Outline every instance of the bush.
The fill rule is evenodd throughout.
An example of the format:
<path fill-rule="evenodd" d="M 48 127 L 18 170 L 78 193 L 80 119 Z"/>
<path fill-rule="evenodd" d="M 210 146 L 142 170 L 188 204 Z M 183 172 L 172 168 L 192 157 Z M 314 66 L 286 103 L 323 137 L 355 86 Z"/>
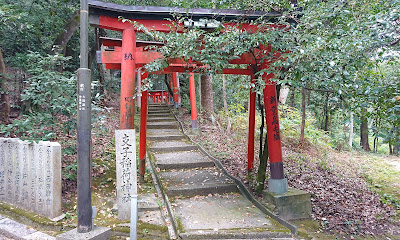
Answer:
<path fill-rule="evenodd" d="M 77 109 L 76 104 L 76 79 L 74 74 L 70 72 L 61 72 L 62 68 L 67 66 L 69 58 L 56 55 L 42 55 L 31 51 L 26 57 L 26 67 L 30 77 L 25 82 L 27 86 L 22 96 L 23 105 L 22 110 L 24 115 L 19 119 L 14 121 L 8 125 L 0 125 L 0 134 L 7 136 L 28 137 L 37 140 L 50 140 L 55 138 L 57 130 L 70 133 L 76 128 L 76 122 L 75 118 Z"/>

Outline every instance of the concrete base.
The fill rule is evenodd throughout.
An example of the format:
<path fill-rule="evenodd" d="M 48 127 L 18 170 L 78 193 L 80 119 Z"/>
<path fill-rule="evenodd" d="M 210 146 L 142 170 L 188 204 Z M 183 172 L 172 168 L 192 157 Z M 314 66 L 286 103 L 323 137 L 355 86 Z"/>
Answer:
<path fill-rule="evenodd" d="M 275 194 L 268 191 L 263 191 L 263 203 L 265 203 L 270 207 L 275 208 L 272 210 L 282 218 L 288 220 L 309 218 L 311 214 L 311 195 L 304 191 L 292 188 L 289 188 L 286 194 Z"/>
<path fill-rule="evenodd" d="M 277 194 L 283 194 L 287 192 L 288 190 L 288 183 L 286 178 L 282 179 L 269 179 L 268 182 L 268 188 L 269 192 Z"/>
<path fill-rule="evenodd" d="M 56 240 L 110 240 L 111 230 L 110 228 L 102 227 L 94 227 L 93 230 L 87 233 L 78 233 L 76 228 L 72 230 L 65 233 L 61 234 L 56 237 Z"/>

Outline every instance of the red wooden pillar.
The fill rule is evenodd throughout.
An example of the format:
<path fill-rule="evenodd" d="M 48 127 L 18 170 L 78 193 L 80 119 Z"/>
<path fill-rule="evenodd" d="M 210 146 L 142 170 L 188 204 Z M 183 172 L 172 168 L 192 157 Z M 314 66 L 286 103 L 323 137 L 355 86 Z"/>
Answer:
<path fill-rule="evenodd" d="M 178 74 L 179 73 L 175 72 L 173 74 L 172 72 L 172 77 L 173 93 L 173 99 L 175 108 L 178 108 L 179 106 L 178 89 Z"/>
<path fill-rule="evenodd" d="M 120 108 L 120 129 L 134 129 L 134 98 L 133 98 L 135 91 L 135 61 L 136 39 L 136 33 L 134 29 L 125 29 L 122 34 L 122 50 L 121 73 L 121 85 Z"/>
<path fill-rule="evenodd" d="M 264 101 L 268 140 L 270 168 L 269 191 L 275 193 L 279 194 L 286 193 L 288 189 L 288 185 L 287 180 L 284 175 L 284 170 L 283 168 L 281 142 L 279 124 L 278 109 L 276 95 L 276 83 L 269 80 L 275 75 L 265 73 L 263 76 L 266 85 L 263 91 L 264 95 Z M 267 68 L 267 63 L 263 63 L 262 66 L 263 68 Z"/>
<path fill-rule="evenodd" d="M 147 114 L 148 96 L 148 92 L 147 90 L 142 92 L 141 101 L 141 108 L 140 135 L 140 140 L 139 161 L 139 181 L 144 182 L 145 169 L 146 153 L 146 135 L 147 127 L 146 129 L 147 123 Z M 148 73 L 146 71 L 141 77 L 141 82 L 142 82 L 148 77 Z"/>
<path fill-rule="evenodd" d="M 140 81 L 141 77 L 141 73 L 140 69 L 137 69 L 137 75 L 136 79 L 139 79 L 135 82 L 137 82 L 137 88 L 136 92 L 139 93 L 141 93 L 142 91 L 141 92 L 142 81 Z M 141 97 L 137 97 L 136 100 L 136 106 L 139 108 L 141 108 Z M 141 94 L 138 94 L 138 95 L 139 96 Z"/>
<path fill-rule="evenodd" d="M 254 151 L 255 131 L 255 124 L 256 96 L 255 87 L 251 87 L 250 91 L 249 108 L 249 122 L 248 143 L 248 173 L 252 172 L 253 170 L 254 156 Z M 251 78 L 251 84 L 254 85 L 255 83 L 255 77 L 252 73 Z"/>
<path fill-rule="evenodd" d="M 197 113 L 196 102 L 195 85 L 194 74 L 195 73 L 191 72 L 189 74 L 189 79 L 190 97 L 191 107 L 192 125 L 192 129 L 197 131 L 198 127 Z"/>

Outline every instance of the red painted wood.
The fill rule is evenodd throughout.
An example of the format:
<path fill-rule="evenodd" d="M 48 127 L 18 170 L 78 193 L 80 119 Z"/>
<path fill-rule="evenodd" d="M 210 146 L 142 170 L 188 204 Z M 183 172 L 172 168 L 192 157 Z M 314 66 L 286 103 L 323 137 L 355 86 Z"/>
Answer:
<path fill-rule="evenodd" d="M 106 69 L 115 70 L 120 70 L 121 68 L 121 64 L 119 63 L 111 64 L 113 63 L 106 63 L 105 65 Z"/>
<path fill-rule="evenodd" d="M 136 58 L 135 60 L 136 64 L 147 64 L 156 60 L 162 58 L 162 56 L 159 52 L 153 51 L 143 51 L 143 48 L 136 48 Z M 121 63 L 121 53 L 120 48 L 116 47 L 114 51 L 102 51 L 101 54 L 102 63 Z M 253 54 L 243 54 L 237 59 L 229 61 L 230 64 L 256 64 Z M 194 69 L 192 68 L 200 64 L 194 64 L 190 65 L 181 58 L 171 59 L 169 62 L 171 67 L 186 67 L 186 69 Z M 251 73 L 246 69 L 237 69 L 228 71 L 223 74 L 239 74 L 250 75 Z"/>
<path fill-rule="evenodd" d="M 148 95 L 148 91 L 147 90 L 142 92 L 141 101 L 141 107 L 140 134 L 140 142 L 139 159 L 143 161 L 139 161 L 139 174 L 144 177 L 145 171 L 145 166 L 146 150 L 146 146 L 147 116 Z M 146 72 L 141 75 L 141 80 L 143 84 L 144 80 L 148 77 L 148 73 Z"/>
<path fill-rule="evenodd" d="M 173 99 L 175 103 L 178 103 L 178 74 L 177 72 L 173 72 L 172 74 L 172 78 L 173 92 Z"/>
<path fill-rule="evenodd" d="M 192 120 L 197 120 L 197 113 L 196 102 L 195 85 L 194 74 L 195 73 L 191 72 L 189 74 L 189 82 L 190 94 L 191 110 L 191 114 Z"/>
<path fill-rule="evenodd" d="M 120 39 L 101 39 L 102 43 L 102 45 L 110 47 L 116 46 L 117 47 L 122 47 L 122 40 Z"/>
<path fill-rule="evenodd" d="M 226 74 L 241 75 L 251 75 L 253 74 L 252 70 L 246 69 L 223 69 L 222 74 Z"/>
<path fill-rule="evenodd" d="M 250 90 L 250 97 L 249 102 L 250 100 L 249 109 L 249 119 L 248 140 L 248 173 L 253 172 L 254 154 L 255 131 L 255 121 L 256 101 L 256 94 L 255 89 L 253 86 Z M 255 77 L 252 73 L 251 78 L 251 84 L 255 84 Z"/>
<path fill-rule="evenodd" d="M 128 28 L 132 28 L 133 27 L 132 23 L 119 21 L 118 18 L 110 17 L 101 15 L 99 18 L 99 27 L 101 28 L 113 30 L 118 31 L 123 31 L 123 30 Z M 163 32 L 170 32 L 171 30 L 171 21 L 167 20 L 154 20 L 140 19 L 136 19 L 135 22 L 151 30 Z M 183 23 L 178 23 L 177 26 L 181 29 L 177 29 L 179 33 L 183 27 Z"/>
<path fill-rule="evenodd" d="M 135 67 L 136 69 L 135 61 L 136 39 L 136 32 L 132 29 L 124 29 L 122 36 L 123 41 L 122 43 L 121 66 L 121 85 L 120 108 L 120 129 L 134 129 L 134 99 L 133 97 L 135 93 Z"/>
<path fill-rule="evenodd" d="M 102 51 L 101 54 L 101 59 L 102 63 L 104 63 L 109 64 L 109 63 L 113 64 L 118 63 L 120 64 L 122 60 L 121 53 L 122 55 L 121 51 Z"/>
<path fill-rule="evenodd" d="M 264 101 L 267 130 L 268 135 L 269 157 L 271 163 L 278 162 L 282 162 L 282 154 L 280 133 L 279 122 L 278 109 L 276 96 L 276 84 L 269 80 L 275 75 L 271 74 L 264 74 L 263 78 L 266 85 L 263 91 L 264 95 Z"/>

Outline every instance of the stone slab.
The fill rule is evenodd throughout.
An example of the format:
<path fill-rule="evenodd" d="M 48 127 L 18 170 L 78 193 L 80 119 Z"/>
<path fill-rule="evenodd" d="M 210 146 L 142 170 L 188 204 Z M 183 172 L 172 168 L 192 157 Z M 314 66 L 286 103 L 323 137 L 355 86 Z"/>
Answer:
<path fill-rule="evenodd" d="M 223 231 L 218 231 L 218 232 L 198 230 L 199 231 L 192 231 L 183 233 L 179 233 L 182 240 L 188 239 L 195 240 L 193 239 L 210 240 L 222 239 L 225 240 L 297 240 L 294 238 L 290 238 L 290 234 L 277 232 L 275 233 L 268 232 L 260 233 L 252 232 L 250 233 L 234 231 L 234 230 L 222 232 Z"/>
<path fill-rule="evenodd" d="M 37 232 L 30 234 L 24 237 L 23 239 L 26 240 L 56 240 L 56 238 L 41 232 Z"/>
<path fill-rule="evenodd" d="M 201 168 L 214 167 L 214 162 L 204 155 L 197 151 L 187 151 L 183 152 L 162 153 L 154 154 L 156 161 L 156 163 L 159 168 L 164 170 L 175 169 Z"/>
<path fill-rule="evenodd" d="M 54 142 L 45 142 L 45 159 L 44 163 L 46 167 L 45 167 L 44 171 L 45 191 L 44 200 L 45 212 L 45 216 L 52 219 L 62 215 L 61 207 L 62 199 L 62 194 L 61 183 L 62 179 L 61 172 L 61 144 Z"/>
<path fill-rule="evenodd" d="M 225 175 L 217 170 L 216 168 L 207 169 L 199 170 L 195 169 L 191 170 L 177 171 L 161 172 L 159 173 L 164 183 L 166 190 L 167 195 L 172 196 L 188 196 L 203 195 L 214 194 L 219 193 L 219 194 L 231 192 L 237 192 L 238 189 L 235 183 Z"/>
<path fill-rule="evenodd" d="M 156 211 L 152 211 L 138 212 L 138 220 L 139 220 L 145 223 L 153 224 L 157 225 L 164 226 L 166 225 L 165 221 L 159 209 Z"/>
<path fill-rule="evenodd" d="M 116 130 L 115 133 L 116 155 L 116 164 L 117 186 L 118 217 L 120 219 L 125 220 L 130 219 L 131 205 L 131 199 L 133 195 L 137 195 L 137 171 L 136 152 L 135 129 L 125 129 L 123 130 Z"/>
<path fill-rule="evenodd" d="M 154 194 L 146 194 L 144 195 L 139 195 L 138 198 L 138 211 L 141 212 L 150 211 L 154 211 L 159 210 L 159 205 L 158 205 L 156 197 L 155 198 Z"/>
<path fill-rule="evenodd" d="M 268 191 L 263 191 L 263 202 L 274 206 L 274 212 L 278 214 L 282 218 L 287 220 L 307 218 L 311 217 L 311 195 L 308 193 L 299 189 L 289 188 L 287 193 L 283 194 L 275 194 Z"/>
<path fill-rule="evenodd" d="M 6 144 L 5 138 L 0 138 L 0 201 L 1 201 L 5 200 L 6 196 L 6 155 L 5 156 L 6 150 Z"/>
<path fill-rule="evenodd" d="M 178 128 L 178 124 L 174 121 L 175 122 L 153 122 L 147 123 L 147 128 L 150 129 L 176 129 Z"/>
<path fill-rule="evenodd" d="M 198 148 L 197 146 L 187 143 L 183 141 L 158 141 L 160 142 L 156 142 L 152 143 L 150 149 L 154 152 L 165 152 L 184 151 L 188 151 L 197 150 Z"/>
<path fill-rule="evenodd" d="M 272 232 L 280 234 L 284 233 L 287 237 L 290 231 L 266 215 L 243 196 L 238 194 L 228 194 L 218 195 L 200 196 L 184 199 L 176 199 L 172 205 L 175 217 L 179 219 L 185 233 L 193 237 L 197 235 L 204 236 L 198 239 L 217 238 L 215 237 L 206 237 L 212 235 L 221 235 L 227 238 L 236 238 L 239 236 L 248 240 L 247 234 L 254 234 L 254 228 L 259 228 L 259 237 L 273 237 Z M 253 240 L 258 238 L 249 238 Z"/>
<path fill-rule="evenodd" d="M 17 222 L 13 220 L 7 218 L 3 218 L 5 219 L 0 220 L 0 232 L 2 232 L 6 235 L 16 239 L 22 239 L 26 236 L 35 232 L 37 231 L 32 228 L 29 228 L 25 225 Z"/>
<path fill-rule="evenodd" d="M 110 228 L 102 227 L 97 227 L 97 226 L 93 228 L 93 230 L 87 233 L 78 233 L 76 228 L 65 233 L 61 234 L 56 237 L 57 240 L 110 240 L 111 230 Z"/>

